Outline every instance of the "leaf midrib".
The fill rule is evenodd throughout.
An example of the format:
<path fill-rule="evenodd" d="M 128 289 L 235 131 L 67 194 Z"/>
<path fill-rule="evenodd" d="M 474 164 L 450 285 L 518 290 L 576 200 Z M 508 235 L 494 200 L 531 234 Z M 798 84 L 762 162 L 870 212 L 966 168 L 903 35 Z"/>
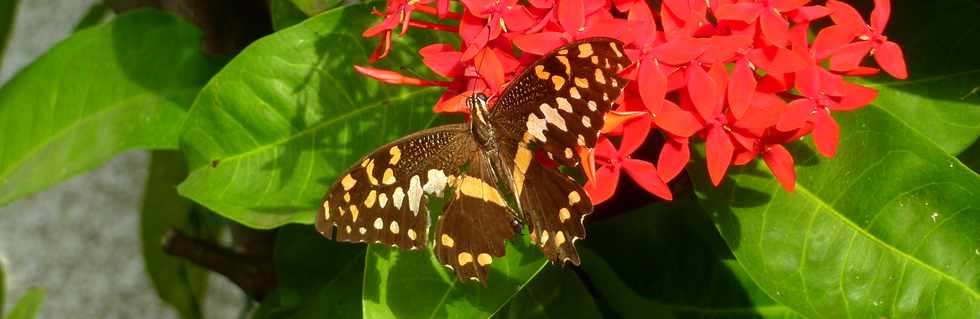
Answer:
<path fill-rule="evenodd" d="M 269 143 L 263 144 L 251 149 L 224 157 L 220 160 L 227 162 L 252 155 L 280 145 L 282 145 L 306 135 L 310 134 L 349 118 L 386 104 L 390 101 L 407 99 L 414 96 L 435 91 L 442 87 L 430 87 L 412 91 L 394 96 L 387 99 L 382 99 L 360 108 L 354 109 L 349 112 L 338 115 L 328 120 L 324 121 L 283 138 Z M 203 168 L 199 168 L 194 171 L 199 171 Z"/>

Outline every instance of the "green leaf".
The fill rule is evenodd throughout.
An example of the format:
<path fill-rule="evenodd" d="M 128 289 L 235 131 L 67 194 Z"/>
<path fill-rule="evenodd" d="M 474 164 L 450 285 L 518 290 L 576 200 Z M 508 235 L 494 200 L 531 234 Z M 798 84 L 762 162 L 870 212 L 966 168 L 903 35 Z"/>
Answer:
<path fill-rule="evenodd" d="M 256 41 L 233 60 L 208 83 L 194 103 L 182 136 L 182 146 L 191 163 L 191 175 L 179 187 L 180 193 L 237 222 L 256 228 L 271 228 L 290 222 L 311 223 L 319 200 L 339 174 L 355 161 L 382 144 L 430 126 L 437 117 L 431 110 L 443 88 L 425 88 L 384 85 L 354 72 L 353 64 L 365 64 L 375 45 L 359 36 L 364 28 L 378 20 L 370 14 L 370 4 L 336 9 Z M 421 34 L 397 39 L 391 56 L 374 67 L 391 68 L 395 65 L 420 65 L 416 52 L 422 44 L 440 41 Z"/>
<path fill-rule="evenodd" d="M 204 56 L 198 48 L 201 33 L 177 17 L 153 11 L 140 11 L 119 16 L 112 23 L 86 29 L 74 34 L 24 69 L 0 90 L 0 204 L 4 204 L 102 164 L 118 152 L 135 148 L 163 149 L 177 147 L 179 129 L 192 99 L 215 68 L 214 63 Z"/>
<path fill-rule="evenodd" d="M 3 58 L 15 20 L 19 0 L 0 0 L 0 61 Z"/>
<path fill-rule="evenodd" d="M 547 265 L 541 272 L 502 309 L 493 316 L 498 319 L 509 318 L 600 318 L 601 315 L 591 295 L 582 282 L 570 268 L 553 265 Z"/>
<path fill-rule="evenodd" d="M 732 170 L 726 182 L 716 188 L 707 181 L 703 160 L 690 166 L 702 204 L 711 215 L 740 264 L 769 296 L 806 316 L 838 318 L 850 317 L 863 318 L 974 318 L 980 311 L 980 255 L 980 178 L 930 140 L 913 131 L 889 113 L 877 108 L 867 108 L 855 112 L 835 114 L 843 135 L 837 155 L 829 160 L 815 155 L 811 143 L 793 145 L 792 151 L 796 158 L 798 178 L 794 193 L 786 193 L 758 162 Z"/>
<path fill-rule="evenodd" d="M 588 238 L 580 242 L 585 246 L 582 267 L 597 291 L 598 301 L 623 318 L 673 317 L 682 318 L 776 318 L 801 317 L 795 312 L 769 298 L 731 257 L 731 253 L 706 214 L 684 190 L 679 190 L 673 202 L 661 202 L 590 225 Z"/>
<path fill-rule="evenodd" d="M 976 17 L 980 15 L 980 7 L 973 0 L 946 0 L 941 1 L 911 1 L 894 6 L 886 35 L 902 47 L 910 73 L 909 79 L 903 81 L 880 77 L 871 86 L 879 89 L 880 96 L 873 104 L 891 113 L 911 128 L 937 143 L 945 152 L 956 155 L 970 146 L 980 135 L 980 62 L 975 55 L 980 49 L 980 33 L 975 32 Z M 873 63 L 871 58 L 867 58 L 866 63 Z"/>
<path fill-rule="evenodd" d="M 520 240 L 507 242 L 505 256 L 495 258 L 489 270 L 486 288 L 474 281 L 460 282 L 449 269 L 439 264 L 431 250 L 402 251 L 383 245 L 369 245 L 364 276 L 363 306 L 365 318 L 487 318 L 496 313 L 544 267 L 545 261 L 537 247 L 533 246 L 525 236 L 521 236 Z"/>
<path fill-rule="evenodd" d="M 31 319 L 36 317 L 44 300 L 44 293 L 42 289 L 38 288 L 30 288 L 15 305 L 11 312 L 7 314 L 6 319 Z"/>
<path fill-rule="evenodd" d="M 361 318 L 361 289 L 365 246 L 331 241 L 324 238 L 310 226 L 298 225 L 287 225 L 279 230 L 275 245 L 275 259 L 279 285 L 261 304 L 252 318 L 257 319 L 270 318 Z"/>
<path fill-rule="evenodd" d="M 300 10 L 308 16 L 313 16 L 325 11 L 337 7 L 345 2 L 342 0 L 289 0 Z"/>
<path fill-rule="evenodd" d="M 151 159 L 150 170 L 141 210 L 141 233 L 143 257 L 147 272 L 159 297 L 175 308 L 182 318 L 202 318 L 202 304 L 207 285 L 207 271 L 202 269 L 183 259 L 166 254 L 161 247 L 161 241 L 168 229 L 175 228 L 197 238 L 213 238 L 216 232 L 205 225 L 203 209 L 177 194 L 176 186 L 187 174 L 186 165 L 180 152 L 172 151 L 153 151 Z"/>
<path fill-rule="evenodd" d="M 291 26 L 300 23 L 308 17 L 305 13 L 299 10 L 291 0 L 270 0 L 269 7 L 272 22 L 274 30 L 280 30 Z"/>

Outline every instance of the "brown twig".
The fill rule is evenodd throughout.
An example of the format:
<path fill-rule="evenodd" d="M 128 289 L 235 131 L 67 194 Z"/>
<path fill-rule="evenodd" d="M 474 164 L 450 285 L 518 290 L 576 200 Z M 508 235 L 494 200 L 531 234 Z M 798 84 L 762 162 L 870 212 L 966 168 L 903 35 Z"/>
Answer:
<path fill-rule="evenodd" d="M 239 253 L 205 240 L 193 238 L 172 227 L 164 236 L 161 243 L 164 251 L 168 254 L 188 260 L 199 266 L 214 272 L 221 274 L 237 285 L 247 294 L 254 299 L 260 301 L 277 286 L 277 280 L 271 256 L 253 255 Z"/>

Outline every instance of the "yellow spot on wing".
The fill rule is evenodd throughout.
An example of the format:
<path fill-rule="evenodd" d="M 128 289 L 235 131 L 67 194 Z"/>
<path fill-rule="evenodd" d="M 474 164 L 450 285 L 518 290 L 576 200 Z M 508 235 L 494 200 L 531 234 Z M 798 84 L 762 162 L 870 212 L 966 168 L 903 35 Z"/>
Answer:
<path fill-rule="evenodd" d="M 505 202 L 496 188 L 488 184 L 484 181 L 480 179 L 468 176 L 465 176 L 462 181 L 459 187 L 459 191 L 464 195 L 480 199 L 497 204 L 498 205 L 506 207 L 506 203 Z"/>
<path fill-rule="evenodd" d="M 480 266 L 485 266 L 491 263 L 492 263 L 492 258 L 489 254 L 485 253 L 478 254 L 477 261 Z"/>
<path fill-rule="evenodd" d="M 565 83 L 565 79 L 559 76 L 555 75 L 551 77 L 551 79 L 554 85 L 554 90 L 558 91 L 562 88 Z"/>
<path fill-rule="evenodd" d="M 441 238 L 441 242 L 443 246 L 450 247 L 450 248 L 454 247 L 454 242 L 453 238 L 446 234 L 442 234 Z"/>
<path fill-rule="evenodd" d="M 355 186 L 357 181 L 349 174 L 348 174 L 342 179 L 341 183 L 345 191 L 348 191 Z"/>
<path fill-rule="evenodd" d="M 371 190 L 367 196 L 364 201 L 364 204 L 366 208 L 372 208 L 374 205 L 376 201 L 377 197 L 377 191 L 375 190 Z"/>
<path fill-rule="evenodd" d="M 473 258 L 471 254 L 467 252 L 463 252 L 458 254 L 458 262 L 460 266 L 466 265 L 467 264 L 473 261 Z"/>
<path fill-rule="evenodd" d="M 356 222 L 358 218 L 359 212 L 358 208 L 354 205 L 350 205 L 349 209 L 351 213 L 352 219 L 352 223 L 356 223 Z"/>
<path fill-rule="evenodd" d="M 576 191 L 573 191 L 568 194 L 569 205 L 574 205 L 580 202 L 581 198 L 580 194 Z"/>
<path fill-rule="evenodd" d="M 534 69 L 535 74 L 539 79 L 544 80 L 548 79 L 550 77 L 550 73 L 544 70 L 544 66 L 542 65 L 537 65 Z"/>
<path fill-rule="evenodd" d="M 366 174 L 368 178 L 370 183 L 373 185 L 378 185 L 378 181 L 373 175 L 374 164 L 374 160 L 372 159 L 367 163 L 366 170 Z"/>
<path fill-rule="evenodd" d="M 558 97 L 556 98 L 556 102 L 558 105 L 559 109 L 560 109 L 568 113 L 572 113 L 573 111 L 572 107 L 568 100 L 563 97 Z"/>
<path fill-rule="evenodd" d="M 561 208 L 559 211 L 559 216 L 560 222 L 564 222 L 570 218 L 570 212 L 568 208 Z"/>
<path fill-rule="evenodd" d="M 519 198 L 522 192 L 526 173 L 531 161 L 533 160 L 533 155 L 528 146 L 531 136 L 530 134 L 525 133 L 521 142 L 518 146 L 517 152 L 514 160 L 515 168 L 513 171 L 513 178 L 516 185 L 515 196 Z"/>
<path fill-rule="evenodd" d="M 391 155 L 389 162 L 390 165 L 395 165 L 399 162 L 401 155 L 401 151 L 399 147 L 398 146 L 394 146 L 389 149 L 389 155 Z"/>
<path fill-rule="evenodd" d="M 578 77 L 575 77 L 574 80 L 576 86 L 579 87 L 584 88 L 588 88 L 589 86 L 587 79 Z"/>
<path fill-rule="evenodd" d="M 569 62 L 569 59 L 565 56 L 556 56 L 556 59 L 558 59 L 558 61 L 564 65 L 565 71 L 566 76 L 571 76 L 571 66 Z"/>
<path fill-rule="evenodd" d="M 595 81 L 601 84 L 606 84 L 606 81 L 604 75 L 601 70 L 601 69 L 596 68 L 598 69 L 595 69 Z"/>
<path fill-rule="evenodd" d="M 578 58 L 585 58 L 590 56 L 593 54 L 593 50 L 591 44 L 589 43 L 583 43 L 578 46 L 579 52 Z"/>
<path fill-rule="evenodd" d="M 619 50 L 618 45 L 614 42 L 610 42 L 610 46 L 612 50 L 613 50 L 617 57 L 622 57 L 623 55 L 621 51 Z"/>
<path fill-rule="evenodd" d="M 555 242 L 556 246 L 559 246 L 563 244 L 566 240 L 565 236 L 563 232 L 564 231 L 558 231 L 556 232 L 555 237 Z"/>
<path fill-rule="evenodd" d="M 395 183 L 396 181 L 396 177 L 395 179 L 393 169 L 389 167 L 384 171 L 382 181 L 385 185 L 390 185 Z"/>

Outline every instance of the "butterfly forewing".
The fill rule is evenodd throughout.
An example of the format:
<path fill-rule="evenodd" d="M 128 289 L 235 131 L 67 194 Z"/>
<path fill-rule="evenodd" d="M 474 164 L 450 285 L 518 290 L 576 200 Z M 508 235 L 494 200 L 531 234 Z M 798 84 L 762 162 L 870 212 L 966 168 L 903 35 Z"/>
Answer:
<path fill-rule="evenodd" d="M 517 142 L 525 132 L 530 133 L 532 140 L 552 158 L 564 165 L 573 166 L 579 164 L 575 147 L 593 148 L 596 142 L 598 134 L 604 122 L 603 116 L 611 107 L 626 85 L 626 81 L 618 76 L 618 72 L 630 64 L 620 41 L 606 38 L 595 38 L 566 45 L 545 56 L 525 70 L 498 98 L 491 114 L 491 119 L 501 140 Z"/>
<path fill-rule="evenodd" d="M 404 249 L 422 248 L 426 246 L 430 221 L 427 210 L 427 196 L 432 195 L 442 196 L 442 192 L 453 183 L 468 158 L 457 155 L 477 152 L 478 148 L 469 132 L 467 123 L 442 126 L 423 131 L 395 141 L 378 149 L 354 164 L 352 168 L 340 176 L 323 199 L 316 218 L 316 225 L 319 232 L 329 238 L 333 238 L 333 230 L 336 225 L 336 239 L 342 241 L 392 244 Z"/>
<path fill-rule="evenodd" d="M 444 213 L 440 216 L 434 240 L 437 259 L 444 265 L 454 270 L 460 280 L 468 279 L 480 281 L 485 287 L 488 268 L 495 258 L 503 256 L 505 252 L 505 241 L 517 234 L 517 222 L 512 211 L 507 205 L 502 195 L 496 187 L 497 182 L 491 171 L 490 164 L 482 153 L 476 153 L 470 162 L 470 168 L 456 181 L 454 197 L 446 206 Z"/>

